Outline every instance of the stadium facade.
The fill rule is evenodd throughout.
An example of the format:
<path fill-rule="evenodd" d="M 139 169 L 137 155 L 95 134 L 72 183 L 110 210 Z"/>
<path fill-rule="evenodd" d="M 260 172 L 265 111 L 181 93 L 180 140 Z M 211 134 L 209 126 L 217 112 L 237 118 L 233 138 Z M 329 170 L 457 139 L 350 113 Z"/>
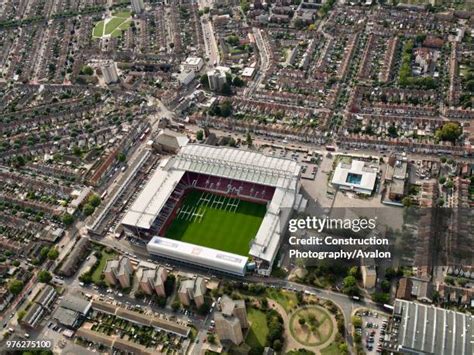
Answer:
<path fill-rule="evenodd" d="M 268 275 L 274 262 L 289 219 L 293 211 L 302 207 L 306 202 L 299 192 L 301 168 L 299 164 L 293 160 L 266 155 L 256 152 L 233 148 L 191 144 L 183 147 L 177 155 L 164 159 L 126 214 L 121 222 L 127 235 L 150 239 L 147 245 L 148 252 L 153 255 L 235 275 L 245 275 L 249 259 L 254 263 L 259 273 Z M 266 213 L 257 232 L 249 247 L 249 258 L 223 251 L 165 238 L 163 232 L 175 217 L 182 196 L 188 189 L 195 189 L 266 204 Z"/>

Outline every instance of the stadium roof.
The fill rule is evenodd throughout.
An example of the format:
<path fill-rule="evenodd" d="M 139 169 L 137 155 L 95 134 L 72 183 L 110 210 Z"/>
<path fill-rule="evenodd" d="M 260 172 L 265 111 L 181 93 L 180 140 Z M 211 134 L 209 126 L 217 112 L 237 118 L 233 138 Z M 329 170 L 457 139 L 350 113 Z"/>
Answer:
<path fill-rule="evenodd" d="M 186 171 L 166 171 L 161 169 L 157 169 L 145 187 L 134 202 L 122 221 L 123 224 L 145 229 L 149 229 L 157 217 L 164 205 Z"/>
<path fill-rule="evenodd" d="M 290 191 L 281 188 L 277 188 L 274 194 L 261 225 L 253 242 L 249 253 L 250 255 L 266 261 L 271 264 L 273 262 L 278 250 L 283 224 L 286 223 L 288 217 L 292 210 L 295 201 L 296 195 L 294 191 Z"/>
<path fill-rule="evenodd" d="M 474 317 L 472 315 L 453 311 L 417 303 L 397 299 L 394 308 L 394 316 L 401 317 L 400 327 L 398 335 L 398 344 L 401 351 L 413 353 L 421 353 L 445 355 L 445 354 L 462 355 L 468 355 L 473 354 Z"/>
<path fill-rule="evenodd" d="M 208 268 L 211 267 L 217 270 L 228 273 L 242 276 L 244 275 L 248 258 L 243 256 L 205 247 L 179 241 L 154 236 L 147 245 L 147 249 L 150 254 L 158 255 L 163 257 L 176 259 L 183 262 L 197 264 Z"/>
<path fill-rule="evenodd" d="M 287 188 L 296 188 L 297 178 L 299 176 L 300 166 L 294 161 L 289 159 L 269 156 L 257 152 L 226 147 L 218 147 L 202 145 L 189 145 L 182 148 L 180 152 L 175 158 L 171 160 L 172 168 L 228 178 L 271 186 Z"/>

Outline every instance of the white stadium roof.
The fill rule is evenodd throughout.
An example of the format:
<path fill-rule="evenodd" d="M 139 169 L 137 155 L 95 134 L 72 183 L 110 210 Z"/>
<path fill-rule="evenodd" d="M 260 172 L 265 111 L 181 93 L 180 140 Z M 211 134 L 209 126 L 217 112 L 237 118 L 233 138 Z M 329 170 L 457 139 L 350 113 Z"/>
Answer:
<path fill-rule="evenodd" d="M 224 272 L 242 276 L 245 274 L 245 270 L 248 258 L 246 257 L 218 250 L 175 240 L 154 236 L 147 245 L 147 249 L 150 254 L 156 255 L 178 260 L 187 263 L 196 264 L 208 268 L 212 268 Z"/>
<path fill-rule="evenodd" d="M 149 229 L 157 217 L 159 213 L 185 172 L 183 171 L 166 171 L 159 169 L 157 169 L 147 184 L 126 214 L 122 222 L 124 224 L 145 229 Z"/>
<path fill-rule="evenodd" d="M 187 145 L 181 149 L 180 153 L 172 161 L 172 168 L 228 178 L 271 186 L 295 189 L 300 169 L 300 166 L 293 160 L 269 156 L 256 152 L 225 147 L 218 147 L 202 145 Z"/>

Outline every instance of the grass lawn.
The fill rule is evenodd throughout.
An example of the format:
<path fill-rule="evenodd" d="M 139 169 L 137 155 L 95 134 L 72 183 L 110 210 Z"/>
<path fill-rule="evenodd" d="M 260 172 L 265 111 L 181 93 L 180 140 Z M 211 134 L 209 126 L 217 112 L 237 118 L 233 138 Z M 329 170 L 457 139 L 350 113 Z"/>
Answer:
<path fill-rule="evenodd" d="M 290 313 L 291 309 L 297 307 L 298 303 L 296 296 L 293 292 L 290 292 L 273 288 L 269 288 L 268 290 L 267 288 L 267 297 L 274 300 L 280 304 L 285 310 L 288 313 Z"/>
<path fill-rule="evenodd" d="M 123 23 L 128 20 L 118 17 L 113 17 L 113 18 L 109 20 L 105 26 L 105 30 L 104 34 L 107 35 L 111 34 L 111 33 Z"/>
<path fill-rule="evenodd" d="M 122 31 L 128 29 L 131 24 L 130 16 L 131 18 L 131 12 L 127 11 L 121 11 L 113 14 L 106 24 L 104 20 L 98 22 L 95 26 L 93 30 L 93 37 L 99 38 L 106 35 L 110 35 L 112 37 L 117 37 L 121 35 Z"/>
<path fill-rule="evenodd" d="M 108 253 L 104 250 L 102 250 L 102 254 L 99 265 L 94 271 L 92 275 L 92 279 L 94 283 L 100 281 L 100 277 L 105 266 L 107 261 L 111 259 L 115 258 L 116 254 L 112 252 L 113 253 Z"/>
<path fill-rule="evenodd" d="M 263 312 L 254 308 L 249 308 L 247 314 L 250 326 L 245 342 L 252 348 L 263 347 L 265 346 L 266 340 L 269 330 L 267 325 L 266 316 Z"/>
<path fill-rule="evenodd" d="M 129 11 L 119 11 L 115 13 L 113 13 L 114 18 L 115 17 L 126 18 L 129 18 L 131 16 L 131 12 Z"/>
<path fill-rule="evenodd" d="M 339 350 L 339 343 L 333 342 L 328 346 L 320 351 L 321 355 L 341 355 L 341 353 Z"/>
<path fill-rule="evenodd" d="M 233 253 L 244 256 L 248 255 L 250 240 L 254 238 L 257 233 L 266 212 L 266 205 L 253 203 L 196 190 L 192 190 L 184 197 L 184 201 L 171 225 L 165 233 L 165 237 Z"/>
<path fill-rule="evenodd" d="M 93 30 L 93 36 L 96 37 L 101 37 L 103 35 L 104 25 L 105 22 L 103 21 L 99 21 L 95 26 Z"/>

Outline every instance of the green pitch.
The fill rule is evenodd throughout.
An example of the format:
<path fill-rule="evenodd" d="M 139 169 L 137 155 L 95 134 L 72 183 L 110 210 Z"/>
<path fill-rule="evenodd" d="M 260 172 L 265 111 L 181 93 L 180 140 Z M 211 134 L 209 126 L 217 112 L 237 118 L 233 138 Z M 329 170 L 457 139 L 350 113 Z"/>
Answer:
<path fill-rule="evenodd" d="M 248 255 L 250 241 L 256 236 L 266 211 L 266 205 L 253 203 L 197 190 L 193 190 L 186 195 L 175 218 L 166 232 L 165 237 L 189 243 L 233 253 L 244 256 Z"/>

